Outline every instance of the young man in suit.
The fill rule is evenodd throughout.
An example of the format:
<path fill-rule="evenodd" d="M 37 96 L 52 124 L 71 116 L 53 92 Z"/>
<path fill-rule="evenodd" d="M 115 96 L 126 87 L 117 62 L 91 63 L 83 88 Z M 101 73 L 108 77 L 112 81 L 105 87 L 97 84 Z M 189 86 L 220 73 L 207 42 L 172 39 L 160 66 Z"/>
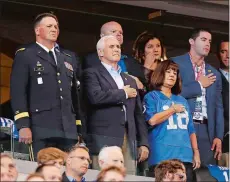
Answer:
<path fill-rule="evenodd" d="M 142 105 L 140 101 L 140 97 L 137 91 L 137 87 L 134 79 L 127 74 L 121 72 L 121 68 L 118 64 L 121 56 L 121 51 L 120 44 L 114 36 L 110 35 L 111 36 L 104 36 L 97 42 L 97 50 L 101 63 L 97 67 L 88 69 L 83 72 L 83 88 L 88 100 L 87 123 L 88 135 L 91 134 L 90 151 L 96 157 L 103 146 L 112 146 L 114 145 L 123 148 L 124 158 L 128 173 L 132 174 L 136 174 L 136 148 L 139 147 L 139 161 L 143 161 L 148 157 L 149 149 L 148 151 L 147 129 L 142 112 Z M 93 168 L 97 168 L 97 166 L 93 164 Z"/>
<path fill-rule="evenodd" d="M 121 68 L 121 72 L 124 72 L 129 74 L 133 76 L 133 77 L 136 81 L 138 88 L 139 89 L 143 89 L 143 83 L 145 79 L 143 72 L 144 73 L 142 66 L 139 63 L 139 62 L 134 59 L 133 58 L 126 55 L 122 54 L 118 63 L 118 64 Z M 120 45 L 120 47 L 123 43 L 123 31 L 121 26 L 119 23 L 112 21 L 110 22 L 108 22 L 102 25 L 100 32 L 100 37 L 102 37 L 108 35 L 112 35 L 116 37 Z M 83 61 L 82 66 L 83 64 L 83 69 L 89 68 L 91 67 L 95 67 L 99 65 L 100 65 L 101 60 L 99 58 L 97 53 L 95 51 L 94 53 L 88 54 Z"/>
<path fill-rule="evenodd" d="M 223 148 L 222 146 L 223 154 L 222 159 L 218 165 L 230 167 L 229 166 L 228 160 L 229 162 L 229 41 L 227 40 L 225 41 L 221 41 L 218 46 L 217 54 L 217 58 L 218 56 L 220 62 L 220 66 L 219 70 L 221 75 L 222 81 L 222 96 L 223 100 L 224 116 L 224 131 Z"/>
<path fill-rule="evenodd" d="M 211 164 L 215 164 L 215 159 L 220 160 L 222 152 L 222 144 L 224 129 L 223 107 L 221 94 L 222 88 L 222 83 L 220 73 L 215 69 L 211 66 L 205 62 L 205 58 L 208 54 L 210 50 L 211 42 L 212 37 L 210 31 L 203 29 L 194 29 L 189 40 L 190 46 L 190 51 L 184 55 L 172 58 L 179 66 L 181 76 L 182 80 L 182 90 L 181 95 L 186 98 L 189 104 L 193 117 L 193 121 L 195 126 L 200 154 L 201 162 L 202 165 Z"/>

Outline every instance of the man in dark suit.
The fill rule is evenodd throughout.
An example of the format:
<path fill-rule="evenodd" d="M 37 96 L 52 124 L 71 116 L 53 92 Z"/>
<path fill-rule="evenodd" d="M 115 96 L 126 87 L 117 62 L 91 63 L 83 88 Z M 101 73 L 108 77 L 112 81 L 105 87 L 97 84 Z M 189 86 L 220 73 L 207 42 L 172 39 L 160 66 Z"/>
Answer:
<path fill-rule="evenodd" d="M 138 61 L 126 55 L 122 54 L 119 63 L 118 61 L 118 65 L 121 67 L 121 71 L 133 76 L 133 77 L 136 81 L 138 88 L 139 89 L 143 89 L 143 84 L 145 80 L 143 67 L 142 67 Z M 119 23 L 112 21 L 110 22 L 108 22 L 102 25 L 100 32 L 100 37 L 102 37 L 108 35 L 112 35 L 116 37 L 120 45 L 124 44 L 123 43 L 123 31 L 121 26 Z M 99 58 L 97 52 L 93 52 L 95 53 L 88 54 L 84 59 L 82 63 L 83 67 L 83 69 L 94 67 L 98 65 L 100 65 L 101 60 Z"/>
<path fill-rule="evenodd" d="M 190 46 L 190 51 L 184 55 L 173 58 L 171 59 L 179 65 L 180 72 L 182 80 L 182 91 L 181 95 L 186 98 L 189 104 L 193 117 L 194 124 L 196 131 L 199 149 L 201 157 L 201 165 L 211 164 L 215 164 L 217 162 L 213 158 L 220 160 L 222 151 L 222 143 L 224 131 L 224 127 L 223 108 L 222 99 L 221 95 L 222 85 L 221 77 L 219 72 L 211 66 L 205 62 L 205 58 L 208 54 L 210 50 L 211 40 L 211 34 L 208 30 L 202 29 L 194 29 L 189 40 Z"/>
<path fill-rule="evenodd" d="M 223 148 L 222 146 L 223 152 L 223 156 L 221 161 L 226 162 L 224 163 L 218 164 L 222 166 L 227 166 L 229 159 L 229 116 L 229 42 L 228 40 L 226 41 L 221 41 L 219 45 L 218 44 L 217 57 L 219 58 L 220 62 L 220 68 L 219 70 L 221 75 L 222 81 L 222 95 L 223 101 L 224 115 L 224 119 L 225 123 L 224 124 L 224 131 Z M 227 165 L 226 163 L 227 161 Z"/>
<path fill-rule="evenodd" d="M 76 124 L 81 125 L 81 118 L 79 109 L 78 92 L 76 76 L 77 75 L 76 58 L 64 49 L 59 49 L 55 47 L 57 38 L 59 34 L 59 30 L 57 17 L 55 15 L 48 13 L 44 13 L 37 16 L 35 20 L 34 27 L 36 38 L 36 43 L 33 43 L 19 49 L 16 53 L 12 68 L 11 81 L 11 103 L 15 118 L 16 125 L 19 130 L 19 141 L 28 144 L 33 141 L 33 145 L 35 156 L 40 149 L 47 147 L 56 147 L 65 150 L 77 142 L 78 134 Z"/>
<path fill-rule="evenodd" d="M 101 63 L 96 67 L 87 69 L 83 73 L 83 89 L 87 96 L 88 103 L 87 120 L 87 127 L 88 135 L 91 135 L 90 152 L 94 155 L 98 155 L 100 149 L 106 145 L 111 146 L 115 145 L 123 148 L 123 151 L 125 162 L 128 166 L 126 166 L 129 173 L 135 174 L 136 166 L 136 148 L 139 147 L 139 161 L 144 161 L 148 156 L 147 128 L 142 113 L 142 105 L 140 101 L 140 97 L 137 91 L 137 88 L 135 80 L 127 74 L 121 72 L 121 67 L 117 64 L 120 59 L 121 53 L 120 45 L 118 41 L 114 36 L 110 35 L 111 36 L 104 36 L 97 42 L 97 50 Z M 129 160 L 129 164 L 126 163 Z"/>

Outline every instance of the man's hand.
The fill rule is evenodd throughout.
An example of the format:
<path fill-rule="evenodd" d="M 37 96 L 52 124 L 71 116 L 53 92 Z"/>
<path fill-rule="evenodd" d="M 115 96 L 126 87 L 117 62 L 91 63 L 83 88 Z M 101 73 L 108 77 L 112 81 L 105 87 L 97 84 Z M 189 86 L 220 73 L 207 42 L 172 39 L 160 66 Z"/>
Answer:
<path fill-rule="evenodd" d="M 194 150 L 193 159 L 193 168 L 194 170 L 200 168 L 201 163 L 200 158 L 199 150 Z"/>
<path fill-rule="evenodd" d="M 136 77 L 135 76 L 129 75 L 131 77 L 135 80 L 137 85 L 138 89 L 143 89 L 144 87 L 144 86 L 140 80 Z"/>
<path fill-rule="evenodd" d="M 138 162 L 142 162 L 146 160 L 148 157 L 149 153 L 149 149 L 145 146 L 140 146 L 138 150 Z"/>
<path fill-rule="evenodd" d="M 221 158 L 222 152 L 222 141 L 218 138 L 214 138 L 213 143 L 211 149 L 212 151 L 215 150 L 214 158 L 218 160 L 222 159 Z"/>
<path fill-rule="evenodd" d="M 32 133 L 30 128 L 21 128 L 19 131 L 19 142 L 26 143 L 24 144 L 28 144 L 32 143 Z"/>
<path fill-rule="evenodd" d="M 216 80 L 216 76 L 212 73 L 209 74 L 205 76 L 201 75 L 198 80 L 204 88 L 206 88 L 213 84 Z"/>
<path fill-rule="evenodd" d="M 137 92 L 136 89 L 132 88 L 130 88 L 130 85 L 125 85 L 127 86 L 123 86 L 125 87 L 123 88 L 125 92 L 128 96 L 128 98 L 133 98 L 137 96 Z"/>

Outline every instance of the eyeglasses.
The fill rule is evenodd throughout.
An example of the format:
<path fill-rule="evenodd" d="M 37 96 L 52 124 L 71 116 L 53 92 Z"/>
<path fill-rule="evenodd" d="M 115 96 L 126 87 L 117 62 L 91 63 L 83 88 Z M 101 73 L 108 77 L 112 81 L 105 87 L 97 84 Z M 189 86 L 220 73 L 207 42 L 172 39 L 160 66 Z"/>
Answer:
<path fill-rule="evenodd" d="M 87 161 L 90 165 L 92 163 L 91 159 L 81 156 L 72 156 L 69 158 L 77 158 L 83 161 L 87 160 Z"/>
<path fill-rule="evenodd" d="M 177 175 L 178 176 L 180 180 L 185 180 L 186 177 L 185 174 L 176 173 L 173 175 Z"/>

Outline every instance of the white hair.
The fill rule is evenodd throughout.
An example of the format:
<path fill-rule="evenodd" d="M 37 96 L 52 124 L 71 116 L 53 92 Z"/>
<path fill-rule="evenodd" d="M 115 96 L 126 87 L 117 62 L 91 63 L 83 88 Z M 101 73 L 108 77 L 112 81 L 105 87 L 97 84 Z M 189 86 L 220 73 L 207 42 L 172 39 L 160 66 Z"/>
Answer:
<path fill-rule="evenodd" d="M 117 40 L 116 37 L 115 37 L 112 35 L 108 35 L 101 37 L 99 41 L 97 43 L 96 47 L 97 51 L 102 50 L 104 49 L 105 45 L 105 41 L 109 39 L 113 39 Z"/>
<path fill-rule="evenodd" d="M 109 155 L 112 151 L 116 151 L 121 152 L 122 155 L 122 151 L 120 147 L 116 146 L 109 146 L 107 147 L 103 147 L 100 151 L 98 157 L 98 161 L 103 160 L 101 161 L 106 161 L 108 159 Z"/>

